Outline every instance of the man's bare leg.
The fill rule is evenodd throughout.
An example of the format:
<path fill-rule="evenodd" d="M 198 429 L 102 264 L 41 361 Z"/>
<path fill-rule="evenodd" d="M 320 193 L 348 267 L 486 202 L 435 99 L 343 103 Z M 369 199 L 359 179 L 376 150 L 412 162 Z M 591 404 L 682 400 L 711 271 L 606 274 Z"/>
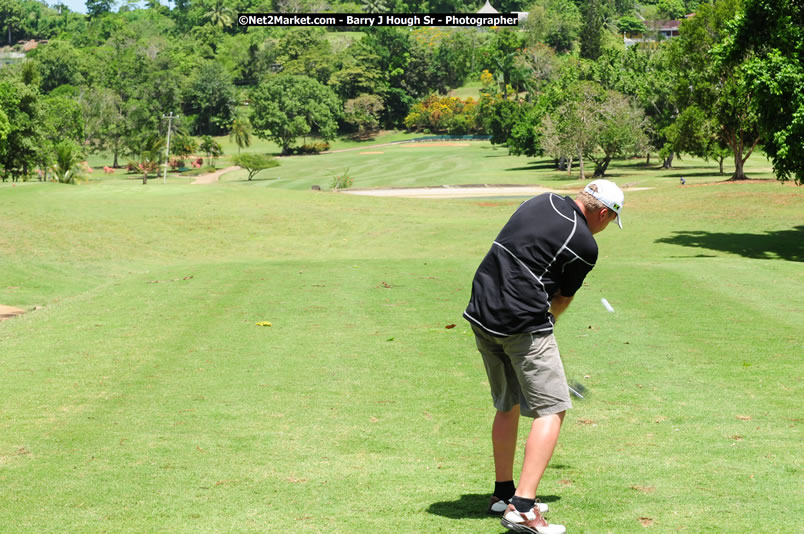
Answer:
<path fill-rule="evenodd" d="M 541 479 L 551 458 L 558 439 L 565 412 L 558 413 L 534 419 L 527 441 L 522 470 L 516 493 L 517 496 L 526 499 L 534 499 Z"/>
<path fill-rule="evenodd" d="M 493 422 L 492 433 L 493 450 L 496 481 L 500 482 L 513 480 L 513 467 L 515 454 L 517 446 L 518 426 L 520 415 L 520 409 L 518 404 L 513 409 L 507 412 L 497 411 Z"/>

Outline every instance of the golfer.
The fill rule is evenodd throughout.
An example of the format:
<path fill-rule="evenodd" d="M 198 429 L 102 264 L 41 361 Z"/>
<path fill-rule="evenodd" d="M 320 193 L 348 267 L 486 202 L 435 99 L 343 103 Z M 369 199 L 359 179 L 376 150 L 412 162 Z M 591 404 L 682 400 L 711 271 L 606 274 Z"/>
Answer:
<path fill-rule="evenodd" d="M 553 331 L 556 320 L 567 308 L 598 258 L 598 248 L 593 235 L 603 231 L 615 218 L 620 227 L 624 194 L 614 183 L 606 180 L 594 180 L 575 199 L 548 193 L 531 198 L 519 207 L 502 229 L 478 268 L 473 280 L 471 298 L 464 316 L 471 324 L 486 369 L 496 414 L 491 428 L 496 481 L 488 512 L 502 514 L 502 525 L 517 532 L 548 534 L 563 534 L 566 530 L 563 525 L 549 524 L 543 518 L 547 505 L 536 501 L 537 488 L 555 448 L 565 413 L 571 406 L 566 378 Z M 513 483 L 513 468 L 520 414 L 534 419 L 528 437 L 518 487 Z"/>

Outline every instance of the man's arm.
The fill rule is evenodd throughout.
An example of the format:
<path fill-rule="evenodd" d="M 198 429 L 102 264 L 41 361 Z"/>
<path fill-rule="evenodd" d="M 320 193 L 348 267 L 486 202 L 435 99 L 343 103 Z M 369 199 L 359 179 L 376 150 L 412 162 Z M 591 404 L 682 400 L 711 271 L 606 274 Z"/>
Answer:
<path fill-rule="evenodd" d="M 551 303 L 549 311 L 554 317 L 556 319 L 567 309 L 570 303 L 574 297 L 568 297 L 562 296 L 560 290 L 553 296 Z"/>

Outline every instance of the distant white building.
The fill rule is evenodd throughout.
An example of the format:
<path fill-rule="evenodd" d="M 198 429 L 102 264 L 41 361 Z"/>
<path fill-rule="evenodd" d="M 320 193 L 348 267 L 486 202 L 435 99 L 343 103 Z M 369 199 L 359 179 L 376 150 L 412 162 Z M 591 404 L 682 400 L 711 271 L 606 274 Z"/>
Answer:
<path fill-rule="evenodd" d="M 477 14 L 497 14 L 500 12 L 491 5 L 489 0 L 486 0 L 484 6 L 480 8 L 477 12 Z M 528 17 L 529 13 L 525 12 L 516 11 L 512 13 L 517 15 L 519 24 L 523 23 Z"/>
<path fill-rule="evenodd" d="M 486 0 L 485 5 L 478 10 L 477 14 L 496 14 L 500 12 L 494 8 L 490 3 L 489 0 Z"/>

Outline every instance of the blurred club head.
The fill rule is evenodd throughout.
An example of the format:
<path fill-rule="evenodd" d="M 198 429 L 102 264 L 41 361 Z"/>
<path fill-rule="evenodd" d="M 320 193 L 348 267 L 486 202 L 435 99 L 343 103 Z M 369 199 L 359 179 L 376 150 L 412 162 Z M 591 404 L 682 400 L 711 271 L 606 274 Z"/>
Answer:
<path fill-rule="evenodd" d="M 582 384 L 576 381 L 571 381 L 573 382 L 568 382 L 568 387 L 571 394 L 580 400 L 585 400 L 587 393 L 587 388 Z"/>

